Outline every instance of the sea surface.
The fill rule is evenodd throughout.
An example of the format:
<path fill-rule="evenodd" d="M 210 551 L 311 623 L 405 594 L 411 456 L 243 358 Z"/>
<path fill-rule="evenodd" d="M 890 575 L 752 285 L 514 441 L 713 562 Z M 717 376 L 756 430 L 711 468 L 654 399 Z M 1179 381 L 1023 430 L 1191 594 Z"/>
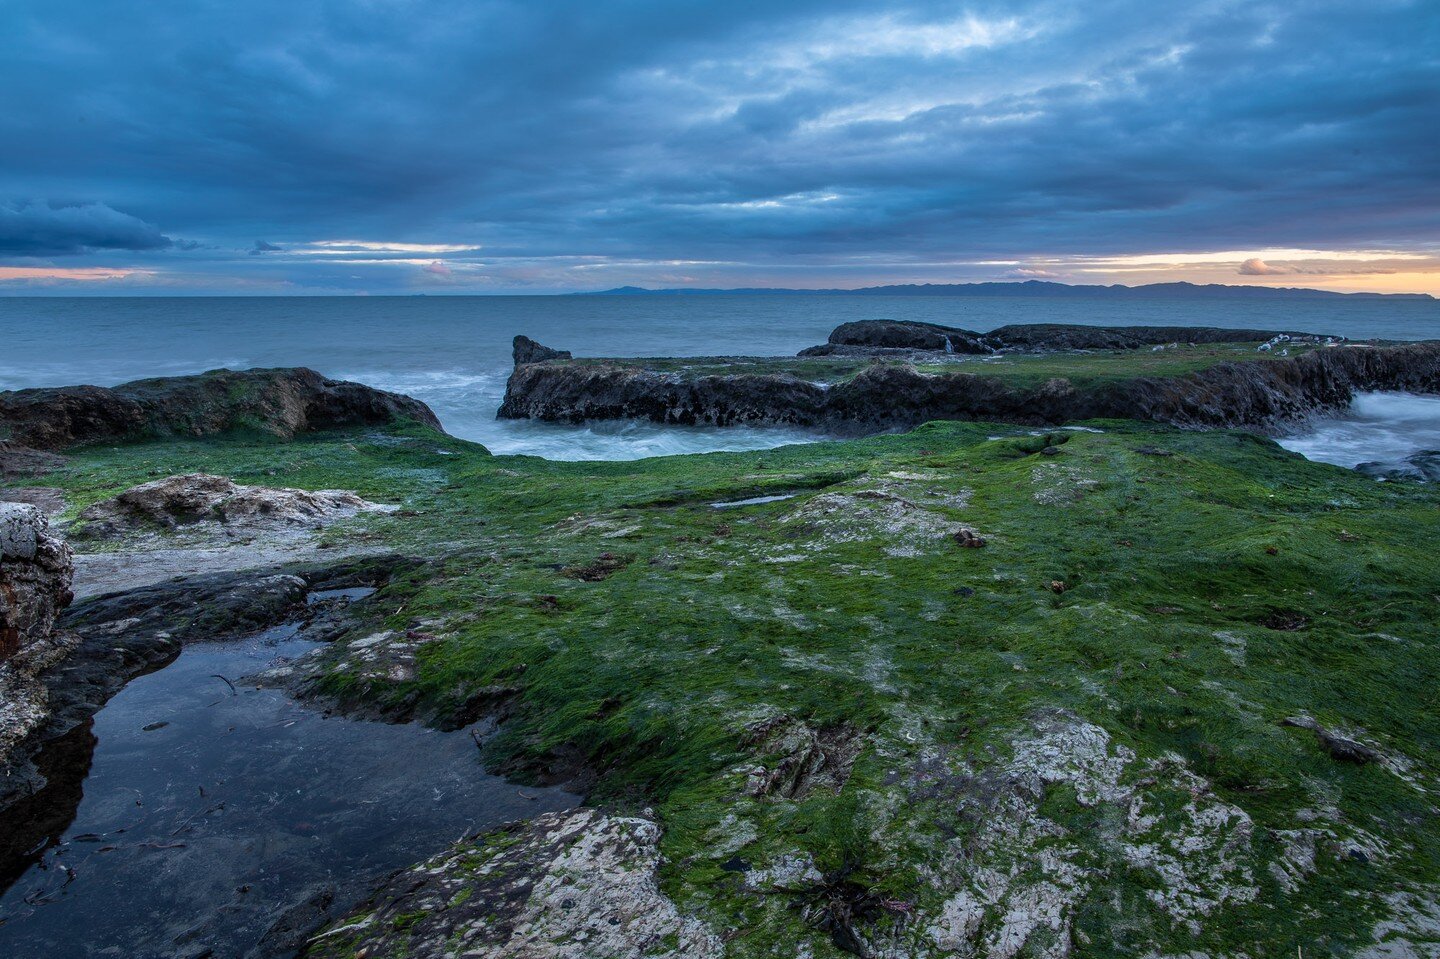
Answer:
<path fill-rule="evenodd" d="M 778 295 L 717 295 L 691 297 L 668 296 L 0 298 L 0 389 L 79 384 L 113 385 L 141 377 L 194 373 L 222 367 L 309 366 L 325 374 L 411 395 L 428 402 L 452 434 L 483 443 L 496 453 L 525 453 L 556 459 L 624 459 L 692 452 L 765 448 L 819 438 L 809 431 L 779 428 L 684 428 L 625 422 L 569 426 L 494 419 L 511 367 L 510 342 L 517 333 L 581 356 L 788 355 L 823 341 L 843 321 L 882 318 L 928 321 L 983 331 L 1015 322 L 1056 322 L 1101 325 L 1141 324 L 1293 329 L 1365 339 L 1440 339 L 1440 302 L 1407 300 L 1177 301 Z M 1383 450 L 1434 448 L 1434 408 L 1376 402 L 1331 432 L 1297 440 L 1297 449 L 1331 461 L 1374 459 L 1364 444 L 1383 433 Z"/>

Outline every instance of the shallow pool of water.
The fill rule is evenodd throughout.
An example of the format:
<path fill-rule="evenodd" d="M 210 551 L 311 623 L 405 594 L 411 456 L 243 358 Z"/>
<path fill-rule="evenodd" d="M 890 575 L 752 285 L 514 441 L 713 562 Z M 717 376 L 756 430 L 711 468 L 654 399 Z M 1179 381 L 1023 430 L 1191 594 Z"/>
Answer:
<path fill-rule="evenodd" d="M 246 685 L 241 678 L 314 647 L 287 626 L 244 640 L 187 647 L 170 666 L 134 680 L 84 726 L 54 745 L 52 781 L 30 806 L 50 811 L 19 862 L 0 863 L 0 876 L 15 880 L 0 897 L 0 956 L 53 957 L 108 956 L 127 958 L 286 955 L 275 936 L 258 948 L 279 915 L 309 900 L 290 917 L 301 926 L 320 917 L 313 905 L 332 899 L 331 916 L 357 901 L 384 874 L 427 857 L 464 835 L 504 822 L 574 805 L 575 797 L 559 790 L 523 789 L 484 772 L 470 730 L 444 733 L 414 725 L 393 725 L 326 716 L 278 691 Z M 0 829 L 36 829 L 38 824 L 0 820 Z"/>

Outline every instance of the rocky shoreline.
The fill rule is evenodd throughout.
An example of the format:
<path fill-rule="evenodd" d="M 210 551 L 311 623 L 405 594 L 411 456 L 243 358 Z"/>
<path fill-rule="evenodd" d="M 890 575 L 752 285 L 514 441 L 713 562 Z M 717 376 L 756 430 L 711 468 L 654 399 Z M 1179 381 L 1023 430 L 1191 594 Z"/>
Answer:
<path fill-rule="evenodd" d="M 1261 331 L 1155 328 L 1009 327 L 984 335 L 922 324 L 874 321 L 838 327 L 827 346 L 801 351 L 801 359 L 862 361 L 864 365 L 831 379 L 813 365 L 798 373 L 780 358 L 701 358 L 695 361 L 704 373 L 677 376 L 672 361 L 579 360 L 517 348 L 516 363 L 498 416 L 558 422 L 635 418 L 680 425 L 783 425 L 818 428 L 849 435 L 903 428 L 934 419 L 984 420 L 1050 426 L 1081 419 L 1137 419 L 1191 428 L 1245 428 L 1271 432 L 1347 406 L 1357 391 L 1440 392 L 1440 344 L 1348 345 L 1329 337 Z M 1163 350 L 1238 342 L 1251 342 L 1247 353 L 1163 375 L 1093 378 L 1089 373 L 1100 352 Z M 1028 355 L 1047 357 L 1055 375 L 1018 378 L 976 368 L 974 357 Z"/>
<path fill-rule="evenodd" d="M 895 340 L 917 332 L 867 327 L 794 362 L 829 364 L 758 373 L 576 359 L 528 341 L 517 343 L 516 382 L 589 383 L 581 398 L 633 381 L 599 407 L 738 422 L 763 410 L 876 433 L 937 416 L 958 420 L 838 444 L 615 464 L 500 457 L 438 431 L 421 404 L 312 374 L 214 374 L 164 387 L 168 400 L 140 418 L 74 415 L 75 390 L 0 400 L 0 428 L 27 474 L 0 476 L 0 494 L 56 505 L 0 504 L 5 767 L 0 811 L 51 784 L 46 836 L 80 797 L 83 771 L 37 767 L 37 747 L 83 734 L 86 719 L 135 674 L 165 665 L 184 646 L 296 622 L 323 646 L 251 679 L 351 716 L 455 728 L 481 721 L 485 762 L 522 783 L 570 783 L 588 802 L 423 851 L 354 910 L 309 905 L 275 919 L 287 955 L 428 959 L 457 954 L 584 959 L 593 956 L 1141 957 L 1243 959 L 1275 954 L 1421 958 L 1440 938 L 1439 729 L 1427 704 L 1440 675 L 1433 629 L 1440 577 L 1432 557 L 1440 490 L 1311 464 L 1256 436 L 1202 427 L 1285 423 L 1371 387 L 1435 391 L 1440 345 L 1338 346 L 1294 333 L 1257 359 L 1222 340 L 1114 346 L 1155 334 L 1084 331 L 1087 341 L 1012 333 L 993 361 Z M 69 605 L 76 551 L 130 568 L 131 587 Z M 148 564 L 210 550 L 223 567 L 177 579 L 140 575 Z M 364 585 L 381 591 L 357 608 L 306 602 L 315 591 Z M 297 535 L 328 558 L 276 562 L 273 544 Z M 1036 434 L 1003 422 L 1084 427 Z M 963 363 L 1012 364 L 972 374 Z"/>

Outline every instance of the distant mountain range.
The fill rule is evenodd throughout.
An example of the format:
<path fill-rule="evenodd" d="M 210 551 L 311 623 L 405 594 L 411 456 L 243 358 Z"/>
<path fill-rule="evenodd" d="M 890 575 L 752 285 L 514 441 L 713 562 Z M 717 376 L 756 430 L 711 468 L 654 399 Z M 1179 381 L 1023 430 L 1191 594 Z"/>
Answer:
<path fill-rule="evenodd" d="M 1076 285 L 1047 281 L 1029 281 L 944 284 L 911 284 L 878 286 L 855 289 L 821 289 L 817 290 L 774 288 L 700 289 L 683 288 L 651 289 L 631 286 L 574 295 L 592 296 L 639 295 L 836 295 L 871 296 L 1035 297 L 1191 299 L 1330 299 L 1334 298 L 1434 300 L 1433 295 L 1422 293 L 1399 293 L 1389 294 L 1362 292 L 1344 293 L 1317 289 L 1175 282 L 1130 286 L 1118 285 Z"/>

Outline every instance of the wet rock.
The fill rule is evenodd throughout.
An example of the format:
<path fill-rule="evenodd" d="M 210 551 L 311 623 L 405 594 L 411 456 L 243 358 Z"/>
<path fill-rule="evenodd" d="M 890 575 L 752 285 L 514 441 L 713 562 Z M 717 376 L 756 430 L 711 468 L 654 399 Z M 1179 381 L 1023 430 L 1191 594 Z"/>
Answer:
<path fill-rule="evenodd" d="M 657 886 L 660 828 L 648 818 L 613 816 L 590 808 L 543 815 L 460 843 L 443 854 L 395 875 L 362 907 L 311 939 L 303 955 L 312 959 L 321 957 L 405 955 L 415 959 L 441 959 L 458 953 L 500 959 L 635 959 L 657 957 L 706 959 L 723 955 L 721 941 L 699 920 L 681 913 Z"/>
<path fill-rule="evenodd" d="M 79 444 L 174 436 L 198 437 L 237 431 L 257 431 L 287 439 L 306 431 L 413 420 L 439 430 L 440 424 L 430 409 L 421 401 L 350 382 L 331 380 L 305 367 L 240 371 L 218 370 L 198 375 L 141 380 L 111 388 L 80 386 L 0 392 L 0 431 L 7 435 L 9 445 L 36 451 L 55 451 Z"/>
<path fill-rule="evenodd" d="M 0 743 L 0 810 L 44 787 L 46 776 L 31 763 L 41 746 L 78 728 L 131 679 L 169 663 L 187 643 L 240 636 L 323 612 L 304 603 L 310 589 L 350 585 L 356 580 L 382 581 L 402 562 L 397 556 L 326 567 L 301 568 L 296 574 L 266 571 L 216 574 L 178 578 L 165 583 L 87 600 L 66 611 L 53 632 L 57 654 L 27 658 L 24 676 L 32 692 L 29 699 L 19 698 L 13 685 L 0 689 L 0 715 L 7 717 L 2 727 L 19 731 Z M 9 721 L 17 703 L 34 703 L 23 725 Z M 0 684 L 17 675 L 16 658 L 0 666 Z"/>
<path fill-rule="evenodd" d="M 518 335 L 514 338 L 512 353 L 514 365 L 519 366 L 554 359 L 571 359 L 571 352 L 551 349 L 524 335 Z"/>
<path fill-rule="evenodd" d="M 226 477 L 203 474 L 173 476 L 138 485 L 113 498 L 93 505 L 81 512 L 79 519 L 95 527 L 86 531 L 97 535 L 115 535 L 156 527 L 167 529 L 194 523 L 219 523 L 231 528 L 318 527 L 365 512 L 389 512 L 395 508 L 371 503 L 348 491 L 331 490 L 313 491 L 238 485 Z"/>
<path fill-rule="evenodd" d="M 1314 734 L 1322 747 L 1334 758 L 1340 761 L 1363 765 L 1382 760 L 1382 755 L 1379 751 L 1356 740 L 1336 732 L 1322 725 L 1310 716 L 1292 716 L 1282 720 L 1281 725 L 1289 727 L 1309 730 Z"/>
<path fill-rule="evenodd" d="M 1355 468 L 1358 472 L 1380 479 L 1396 481 L 1440 482 L 1440 451 L 1427 450 L 1418 452 L 1398 461 L 1377 461 L 1358 464 Z"/>

